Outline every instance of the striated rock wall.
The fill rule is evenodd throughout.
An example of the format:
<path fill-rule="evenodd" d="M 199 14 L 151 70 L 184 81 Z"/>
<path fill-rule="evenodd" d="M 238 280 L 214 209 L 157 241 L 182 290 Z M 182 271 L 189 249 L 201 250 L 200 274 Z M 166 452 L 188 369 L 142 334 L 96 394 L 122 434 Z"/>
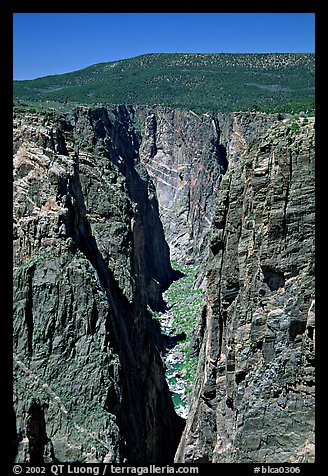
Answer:
<path fill-rule="evenodd" d="M 35 463 L 54 461 L 157 463 L 171 462 L 182 430 L 182 423 L 175 413 L 164 375 L 163 365 L 154 343 L 158 331 L 147 311 L 147 304 L 154 308 L 161 305 L 161 292 L 173 279 L 168 250 L 158 216 L 156 198 L 147 173 L 139 162 L 137 138 L 131 125 L 129 109 L 120 107 L 111 111 L 104 109 L 77 109 L 71 117 L 17 116 L 14 123 L 14 372 L 17 461 Z"/>
<path fill-rule="evenodd" d="M 231 169 L 245 153 L 251 143 L 263 133 L 276 118 L 276 115 L 253 113 L 214 114 L 210 113 L 198 115 L 191 111 L 181 111 L 159 106 L 155 107 L 137 106 L 135 110 L 135 118 L 141 132 L 140 158 L 155 185 L 161 219 L 167 241 L 170 247 L 171 258 L 187 264 L 198 264 L 204 271 L 206 264 L 208 238 L 216 206 L 216 201 L 221 181 L 228 167 Z"/>
<path fill-rule="evenodd" d="M 220 132 L 218 128 L 218 122 L 214 115 L 206 114 L 199 116 L 191 111 L 180 111 L 164 107 L 147 108 L 136 107 L 136 115 L 140 120 L 143 138 L 140 149 L 140 157 L 153 181 L 155 183 L 161 218 L 165 232 L 166 239 L 170 247 L 171 258 L 188 263 L 198 262 L 206 250 L 207 238 L 215 208 L 215 199 L 221 179 L 227 167 L 226 150 L 220 142 Z"/>
<path fill-rule="evenodd" d="M 176 462 L 314 462 L 314 456 L 314 241 L 314 123 L 313 118 L 293 126 L 286 120 L 274 121 L 264 115 L 234 114 L 225 123 L 223 134 L 228 152 L 229 166 L 220 186 L 209 248 L 209 267 L 207 277 L 206 304 L 199 324 L 198 343 L 200 349 L 197 373 L 190 412 L 176 456 Z"/>

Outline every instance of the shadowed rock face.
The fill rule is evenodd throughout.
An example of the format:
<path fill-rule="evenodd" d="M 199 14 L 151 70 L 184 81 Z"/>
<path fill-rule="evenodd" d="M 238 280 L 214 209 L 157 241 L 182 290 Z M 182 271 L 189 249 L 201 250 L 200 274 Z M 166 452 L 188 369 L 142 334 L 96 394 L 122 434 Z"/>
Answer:
<path fill-rule="evenodd" d="M 166 287 L 173 278 L 168 249 L 158 215 L 156 197 L 146 171 L 138 161 L 137 137 L 130 128 L 130 110 L 121 107 L 112 111 L 77 109 L 70 119 L 57 120 L 35 116 L 16 118 L 14 133 L 14 211 L 14 356 L 15 406 L 18 447 L 16 460 L 20 462 L 67 461 L 151 463 L 171 462 L 182 430 L 182 420 L 175 414 L 164 375 L 163 365 L 154 343 L 158 332 L 147 310 L 147 305 L 155 308 L 161 305 L 161 289 Z"/>
<path fill-rule="evenodd" d="M 312 120 L 302 125 L 296 133 L 291 132 L 285 121 L 267 123 L 260 137 L 247 138 L 241 128 L 251 117 L 234 115 L 228 135 L 229 166 L 220 186 L 210 239 L 206 305 L 198 340 L 202 342 L 191 409 L 176 456 L 176 462 L 313 462 L 314 457 L 314 202 L 314 125 Z"/>

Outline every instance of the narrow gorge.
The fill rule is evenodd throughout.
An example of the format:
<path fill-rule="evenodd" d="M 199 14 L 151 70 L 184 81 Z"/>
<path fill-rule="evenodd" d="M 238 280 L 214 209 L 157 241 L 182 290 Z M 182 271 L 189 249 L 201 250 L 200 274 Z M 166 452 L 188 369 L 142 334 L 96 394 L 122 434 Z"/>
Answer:
<path fill-rule="evenodd" d="M 14 407 L 16 423 L 15 462 L 106 462 L 136 464 L 247 462 L 314 462 L 314 152 L 314 117 L 251 112 L 198 114 L 162 106 L 122 106 L 78 107 L 61 113 L 50 109 L 42 113 L 16 111 L 14 115 Z"/>

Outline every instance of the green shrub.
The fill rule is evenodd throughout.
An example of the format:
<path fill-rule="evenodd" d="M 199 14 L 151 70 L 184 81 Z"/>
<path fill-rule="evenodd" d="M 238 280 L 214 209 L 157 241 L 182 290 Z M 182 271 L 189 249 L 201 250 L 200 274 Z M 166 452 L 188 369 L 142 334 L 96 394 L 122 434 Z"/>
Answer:
<path fill-rule="evenodd" d="M 291 126 L 290 129 L 291 130 L 295 132 L 299 130 L 300 127 L 299 124 L 294 122 Z"/>

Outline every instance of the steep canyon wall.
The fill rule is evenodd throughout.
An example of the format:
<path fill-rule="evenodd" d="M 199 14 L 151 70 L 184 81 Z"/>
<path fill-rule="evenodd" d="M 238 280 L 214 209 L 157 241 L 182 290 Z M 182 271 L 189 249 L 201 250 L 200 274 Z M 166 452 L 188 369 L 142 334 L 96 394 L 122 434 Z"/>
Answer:
<path fill-rule="evenodd" d="M 17 462 L 66 461 L 154 463 L 181 462 L 291 462 L 314 461 L 314 118 L 292 125 L 292 120 L 261 113 L 198 114 L 161 107 L 120 107 L 78 108 L 64 115 L 16 115 L 14 122 L 14 368 Z M 206 289 L 204 308 L 197 322 L 193 346 L 198 362 L 191 407 L 186 423 L 175 414 L 160 355 L 161 343 L 160 329 L 150 312 L 165 309 L 162 293 L 176 277 L 169 259 L 200 266 L 202 282 Z"/>
<path fill-rule="evenodd" d="M 191 111 L 187 112 L 169 109 L 164 107 L 148 108 L 137 107 L 136 112 L 142 124 L 143 136 L 140 152 L 140 157 L 155 185 L 159 204 L 160 216 L 164 227 L 166 239 L 170 247 L 171 258 L 186 263 L 198 263 L 206 251 L 207 239 L 215 209 L 215 200 L 222 176 L 225 172 L 227 167 L 226 149 L 220 142 L 220 132 L 218 128 L 218 122 L 214 115 L 206 114 L 199 116 Z"/>
<path fill-rule="evenodd" d="M 257 116 L 255 124 L 250 116 L 234 114 L 228 135 L 229 166 L 220 186 L 209 246 L 209 257 L 205 306 L 199 326 L 198 343 L 200 351 L 193 399 L 185 430 L 176 455 L 176 462 L 314 462 L 314 456 L 314 260 L 314 119 L 292 127 L 289 121 L 273 121 Z M 260 135 L 256 133 L 256 122 L 261 131 Z"/>
<path fill-rule="evenodd" d="M 16 118 L 14 132 L 14 355 L 15 411 L 17 422 L 17 462 L 62 461 L 103 461 L 141 463 L 172 461 L 184 422 L 176 416 L 164 376 L 163 364 L 155 344 L 159 332 L 147 308 L 161 306 L 161 292 L 173 279 L 168 249 L 158 215 L 156 196 L 146 171 L 138 161 L 138 143 L 130 125 L 128 108 L 120 107 L 112 111 L 79 109 L 68 119 L 34 116 Z"/>

